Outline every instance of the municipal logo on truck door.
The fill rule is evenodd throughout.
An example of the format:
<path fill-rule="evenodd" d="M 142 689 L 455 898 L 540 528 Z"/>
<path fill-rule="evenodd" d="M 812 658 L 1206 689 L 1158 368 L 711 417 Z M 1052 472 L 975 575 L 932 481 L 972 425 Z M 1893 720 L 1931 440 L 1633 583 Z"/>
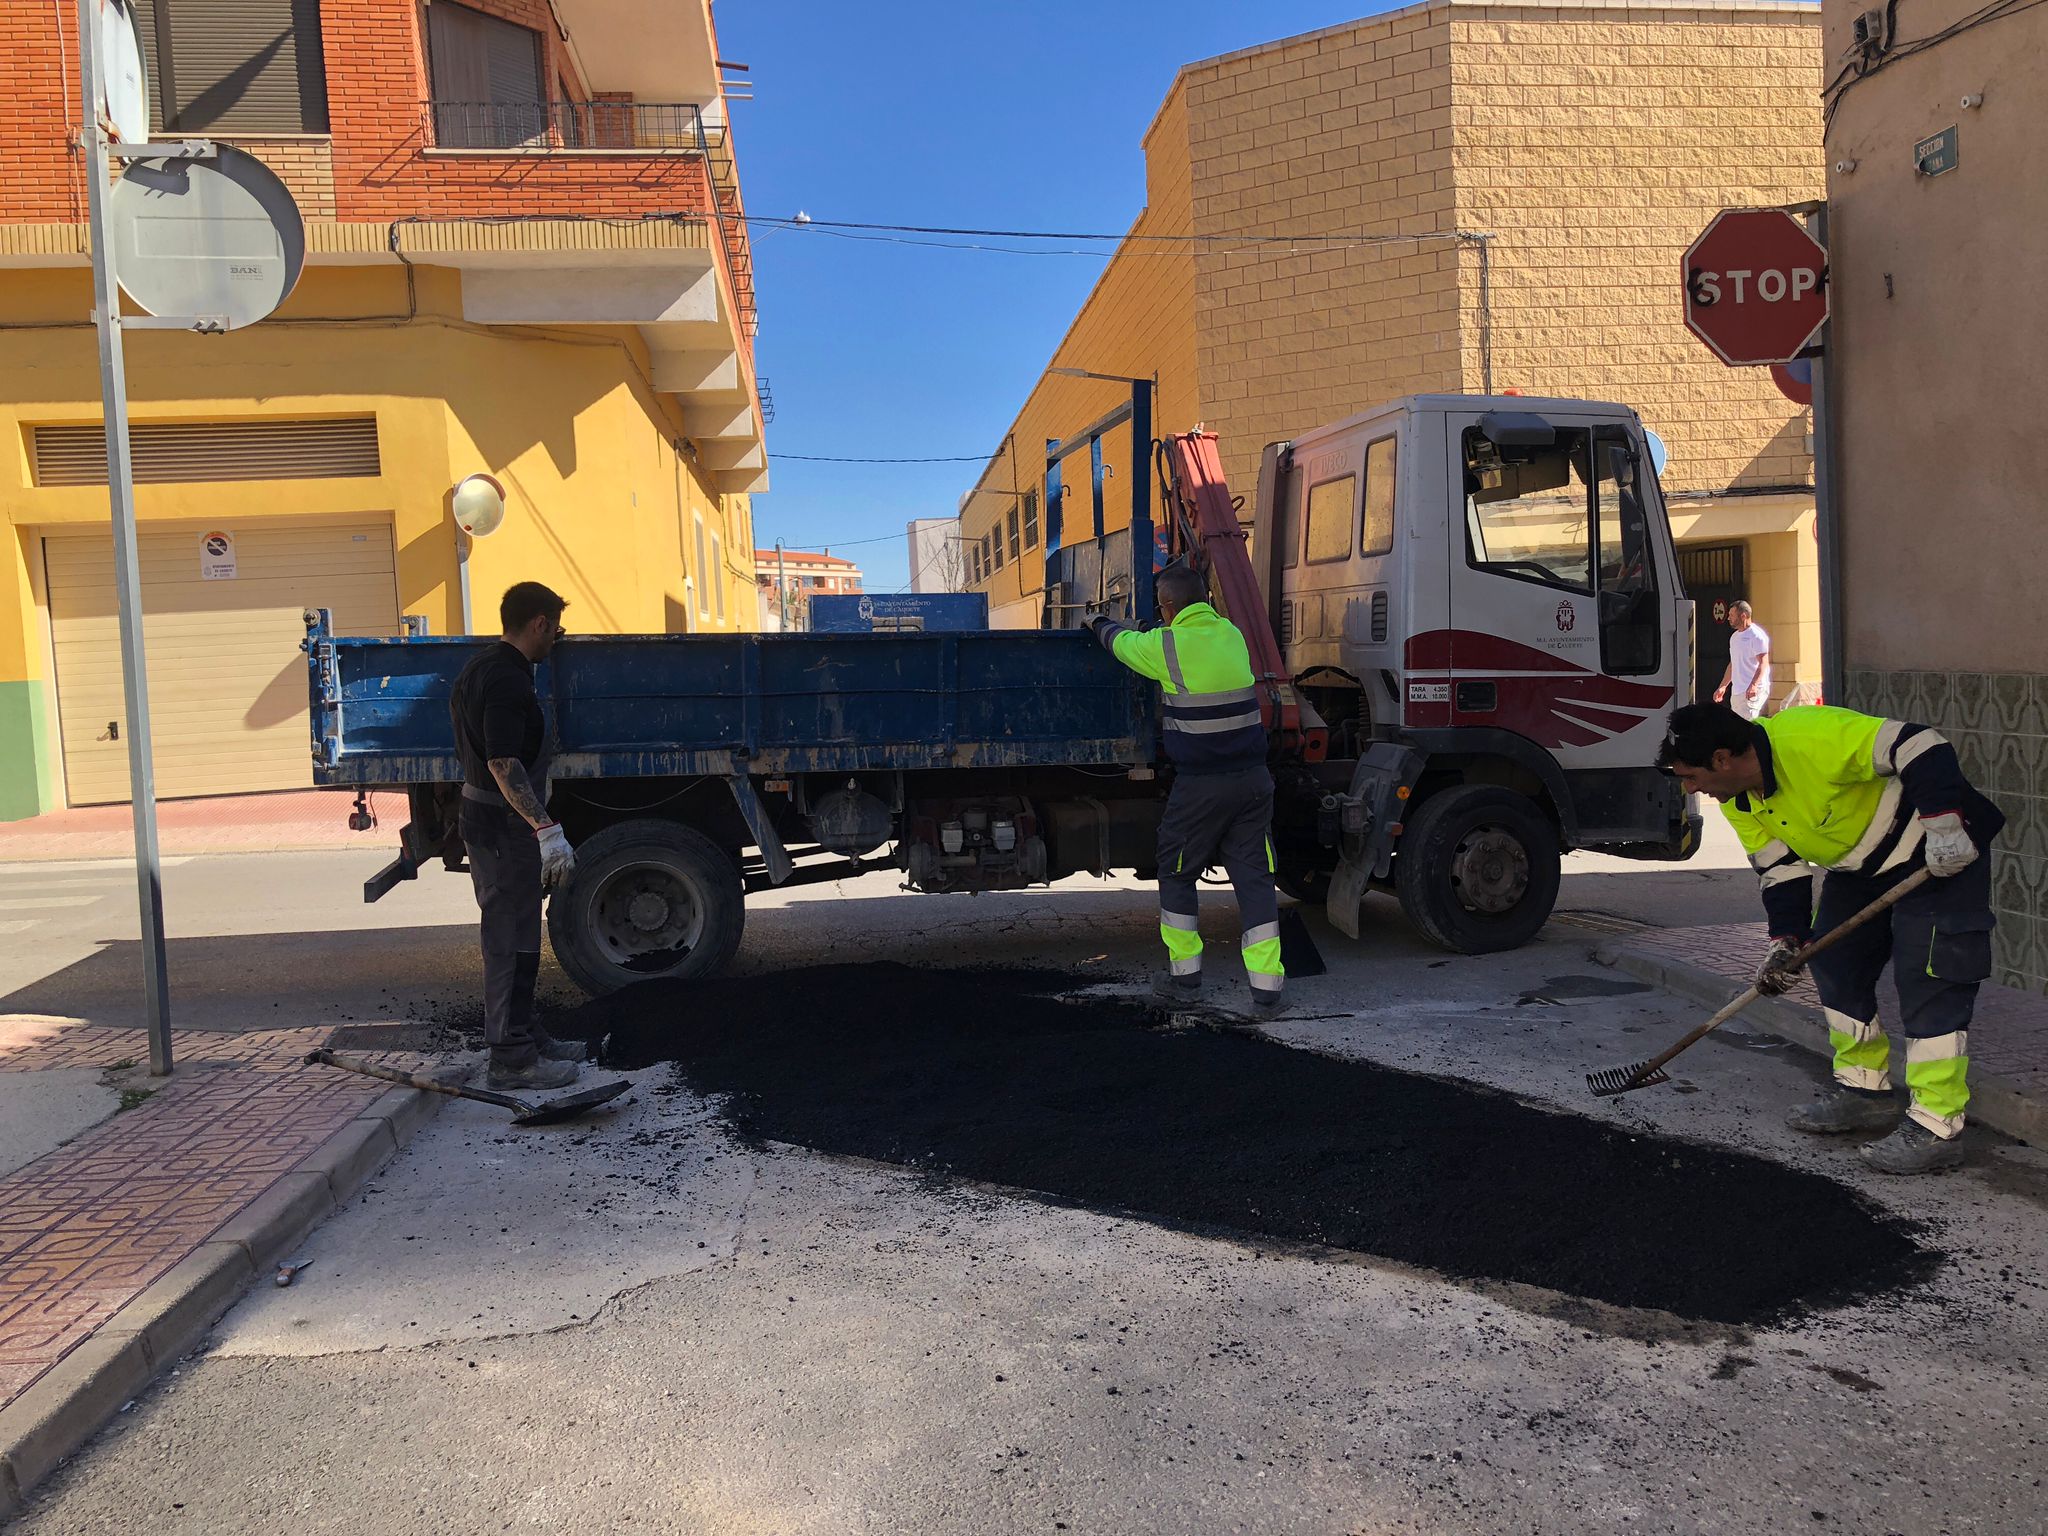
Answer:
<path fill-rule="evenodd" d="M 1559 603 L 1556 613 L 1556 628 L 1563 633 L 1571 632 L 1575 627 L 1576 616 L 1573 604 L 1568 600 Z"/>

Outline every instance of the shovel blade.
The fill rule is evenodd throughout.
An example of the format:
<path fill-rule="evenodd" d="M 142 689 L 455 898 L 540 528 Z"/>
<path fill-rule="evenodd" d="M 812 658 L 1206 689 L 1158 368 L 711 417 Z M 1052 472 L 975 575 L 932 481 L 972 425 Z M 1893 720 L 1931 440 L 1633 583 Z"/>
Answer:
<path fill-rule="evenodd" d="M 514 1117 L 512 1124 L 522 1126 L 535 1126 L 557 1123 L 575 1118 L 622 1095 L 633 1086 L 629 1079 L 622 1079 L 609 1083 L 601 1084 L 543 1102 Z"/>

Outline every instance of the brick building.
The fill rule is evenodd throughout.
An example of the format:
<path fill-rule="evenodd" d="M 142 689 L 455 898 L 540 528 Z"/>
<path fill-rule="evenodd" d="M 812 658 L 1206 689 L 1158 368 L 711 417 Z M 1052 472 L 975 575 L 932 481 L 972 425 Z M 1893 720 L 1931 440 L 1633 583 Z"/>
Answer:
<path fill-rule="evenodd" d="M 168 796 L 293 787 L 307 782 L 300 610 L 327 606 L 345 631 L 386 633 L 416 614 L 436 633 L 494 629 L 496 594 L 517 578 L 544 579 L 570 598 L 569 626 L 584 632 L 746 628 L 754 623 L 750 494 L 767 486 L 753 359 L 755 291 L 710 6 L 693 0 L 134 0 L 158 133 L 211 138 L 256 154 L 285 180 L 306 218 L 307 270 L 273 319 L 223 337 L 145 331 L 126 338 L 158 787 Z M 0 138 L 10 166 L 0 204 L 0 432 L 19 445 L 0 467 L 0 818 L 127 795 L 106 493 L 77 123 L 75 7 L 68 3 L 0 6 Z M 503 484 L 509 509 L 503 529 L 473 545 L 466 614 L 449 500 L 454 483 L 480 472 Z M 225 537 L 234 557 L 201 569 L 200 541 Z"/>
<path fill-rule="evenodd" d="M 762 629 L 779 629 L 785 600 L 790 631 L 808 629 L 808 602 L 813 595 L 857 593 L 863 591 L 863 574 L 855 562 L 823 552 L 768 548 L 754 550 L 759 608 Z"/>
<path fill-rule="evenodd" d="M 1524 6 L 1441 0 L 1185 66 L 1146 133 L 1147 203 L 1047 366 L 1158 378 L 1155 431 L 1217 430 L 1234 489 L 1250 494 L 1262 446 L 1408 392 L 1502 390 L 1615 399 L 1635 406 L 1671 449 L 1663 479 L 1701 619 L 1703 662 L 1718 680 L 1727 634 L 1712 623 L 1712 602 L 1747 595 L 1776 640 L 1778 697 L 1820 673 L 1807 413 L 1777 393 L 1765 370 L 1724 368 L 1682 327 L 1680 254 L 1718 208 L 1810 200 L 1821 191 L 1819 14 L 1811 5 L 1770 0 L 1626 6 L 1591 0 Z M 996 623 L 1035 624 L 1038 528 L 1039 443 L 1069 433 L 1116 402 L 1118 385 L 1047 374 L 1036 386 L 961 509 L 971 588 L 988 591 Z M 1119 440 L 1110 453 L 1113 487 L 1131 472 Z"/>

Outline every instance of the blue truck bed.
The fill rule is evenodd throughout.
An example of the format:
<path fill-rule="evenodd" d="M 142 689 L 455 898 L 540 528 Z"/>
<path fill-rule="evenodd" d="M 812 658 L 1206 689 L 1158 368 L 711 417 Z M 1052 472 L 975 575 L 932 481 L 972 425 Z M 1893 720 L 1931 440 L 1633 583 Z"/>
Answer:
<path fill-rule="evenodd" d="M 536 684 L 559 741 L 553 774 L 558 779 L 1151 763 L 1156 745 L 1151 691 L 1083 633 L 1071 630 L 853 634 L 595 636 L 568 638 L 539 670 Z M 453 679 L 488 638 L 337 637 L 324 609 L 309 620 L 313 780 L 324 787 L 390 786 L 460 780 L 447 709 Z"/>

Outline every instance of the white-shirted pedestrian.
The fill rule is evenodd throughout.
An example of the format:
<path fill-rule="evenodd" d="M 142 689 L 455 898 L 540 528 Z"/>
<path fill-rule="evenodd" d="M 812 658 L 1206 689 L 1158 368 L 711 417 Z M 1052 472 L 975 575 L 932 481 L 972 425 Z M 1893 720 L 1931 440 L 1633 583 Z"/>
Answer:
<path fill-rule="evenodd" d="M 1744 600 L 1730 604 L 1727 617 L 1731 627 L 1730 660 L 1720 685 L 1713 696 L 1715 702 L 1725 702 L 1741 717 L 1752 720 L 1762 715 L 1770 697 L 1771 679 L 1770 653 L 1771 641 L 1768 632 L 1754 621 L 1751 605 Z"/>

